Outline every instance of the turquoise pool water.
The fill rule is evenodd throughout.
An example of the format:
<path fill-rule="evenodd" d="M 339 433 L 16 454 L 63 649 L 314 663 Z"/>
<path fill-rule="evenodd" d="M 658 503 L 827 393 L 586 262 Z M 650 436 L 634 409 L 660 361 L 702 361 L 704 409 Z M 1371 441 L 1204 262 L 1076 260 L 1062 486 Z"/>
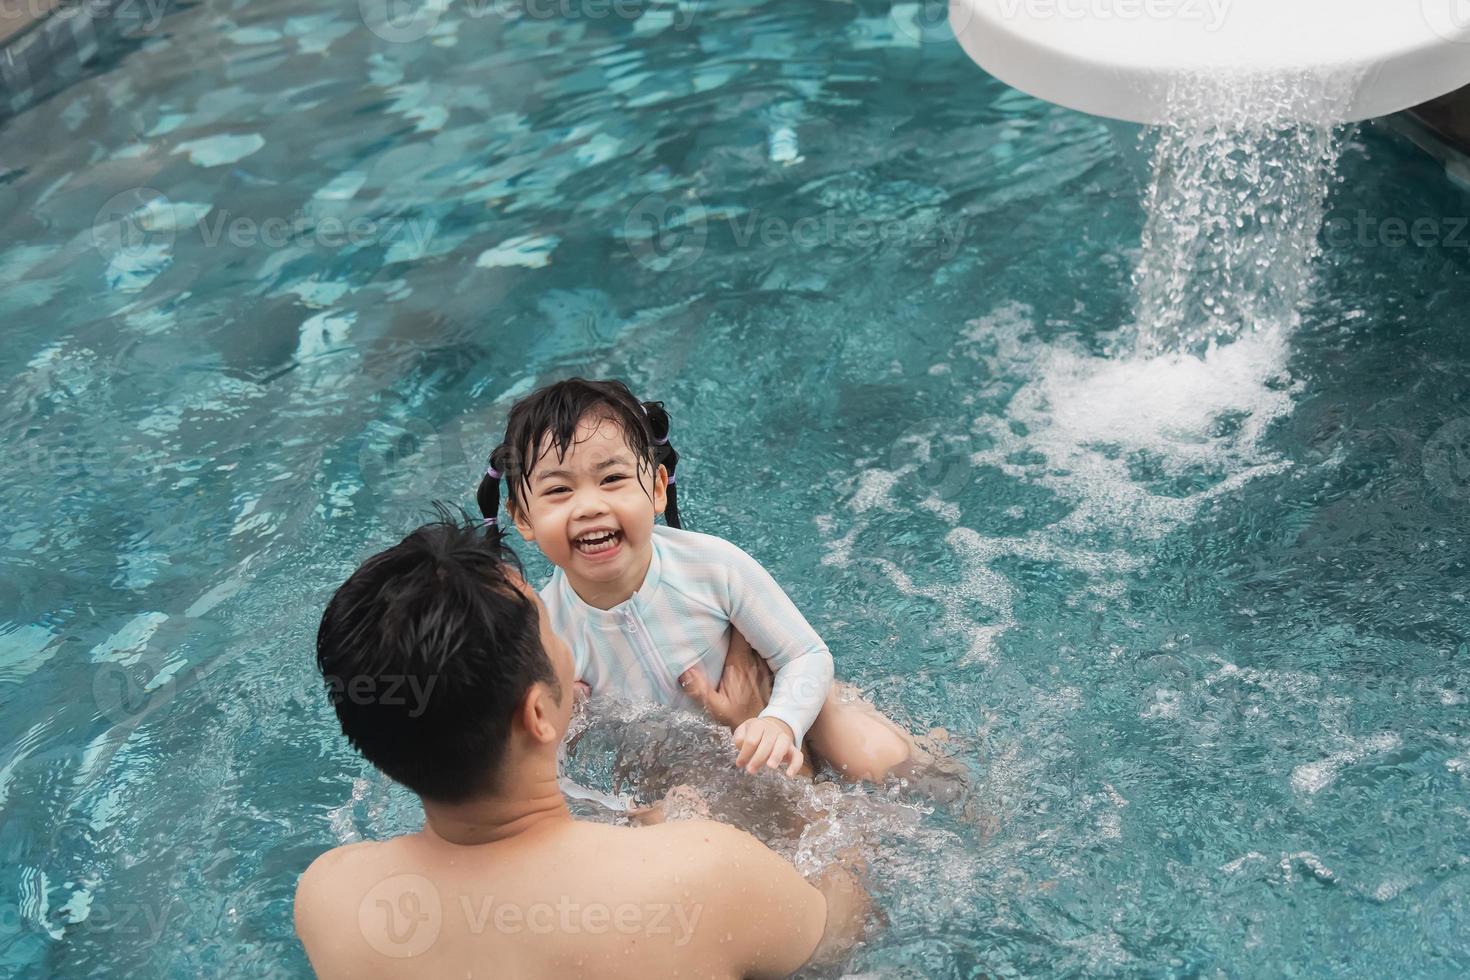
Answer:
<path fill-rule="evenodd" d="M 844 792 L 810 852 L 865 838 L 885 925 L 847 968 L 871 976 L 1462 976 L 1470 966 L 1470 350 L 1469 199 L 1424 155 L 1378 126 L 1347 134 L 1300 324 L 1266 323 L 1202 361 L 1128 353 L 1145 193 L 1136 159 L 1097 121 L 1032 100 L 982 75 L 919 6 L 862 2 L 516 6 L 446 1 L 368 29 L 351 4 L 209 1 L 177 11 L 116 63 L 0 127 L 0 420 L 9 464 L 0 469 L 0 974 L 24 976 L 297 976 L 307 971 L 289 916 L 295 875 L 326 846 L 413 827 L 414 811 L 338 737 L 310 660 L 315 625 L 328 593 L 364 557 L 414 526 L 433 497 L 466 503 L 507 403 L 536 382 L 573 373 L 620 376 L 676 413 L 686 525 L 726 535 L 765 561 L 829 641 L 843 675 L 915 729 L 945 726 L 976 784 L 965 805 L 927 807 L 902 793 Z M 594 727 L 578 775 L 611 790 L 610 757 L 645 761 L 650 738 L 696 743 L 690 723 L 657 716 L 620 734 Z M 1423 218 L 1435 235 L 1395 235 Z"/>

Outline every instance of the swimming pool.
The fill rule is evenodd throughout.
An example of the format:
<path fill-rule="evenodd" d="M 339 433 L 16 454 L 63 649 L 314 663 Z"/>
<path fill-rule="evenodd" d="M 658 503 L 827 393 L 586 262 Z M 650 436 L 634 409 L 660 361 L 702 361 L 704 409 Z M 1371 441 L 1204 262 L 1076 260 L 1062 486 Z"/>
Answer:
<path fill-rule="evenodd" d="M 765 561 L 831 644 L 842 675 L 914 728 L 945 726 L 978 775 L 974 806 L 887 816 L 873 871 L 887 926 L 848 968 L 881 976 L 1461 976 L 1470 965 L 1470 329 L 1468 195 L 1402 140 L 1371 126 L 1347 137 L 1303 322 L 1249 334 L 1203 361 L 1110 354 L 1134 307 L 1133 266 L 1145 219 L 1137 168 L 1098 121 L 1039 103 L 984 77 L 919 5 L 754 3 L 511 5 L 444 1 L 367 30 L 355 10 L 319 0 L 207 2 L 168 14 L 144 45 L 0 129 L 0 369 L 5 447 L 0 624 L 1 973 L 26 976 L 286 976 L 306 973 L 289 914 L 296 874 L 338 841 L 410 828 L 414 814 L 338 737 L 310 656 L 324 599 L 361 558 L 415 525 L 433 496 L 467 504 L 505 405 L 538 381 L 573 373 L 619 376 L 675 412 L 685 526 L 726 535 Z"/>

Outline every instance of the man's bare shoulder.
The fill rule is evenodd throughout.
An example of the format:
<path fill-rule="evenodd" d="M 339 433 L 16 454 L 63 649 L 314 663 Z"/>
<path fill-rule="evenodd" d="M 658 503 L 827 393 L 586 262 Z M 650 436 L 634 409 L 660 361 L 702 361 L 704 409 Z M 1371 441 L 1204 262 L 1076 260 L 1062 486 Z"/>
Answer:
<path fill-rule="evenodd" d="M 656 894 L 698 891 L 713 899 L 725 892 L 729 881 L 749 869 L 765 868 L 770 861 L 785 862 L 749 833 L 711 820 L 685 820 L 633 828 L 581 823 L 578 827 L 580 842 L 560 852 L 585 854 L 589 878 L 607 877 L 634 883 L 652 899 Z"/>
<path fill-rule="evenodd" d="M 358 891 L 363 880 L 372 878 L 377 870 L 385 866 L 400 849 L 402 838 L 396 838 L 386 841 L 365 841 L 339 846 L 321 854 L 309 865 L 298 880 L 295 897 L 295 908 L 298 927 L 303 923 L 303 917 L 323 907 L 335 907 L 336 901 L 344 895 Z"/>
<path fill-rule="evenodd" d="M 735 908 L 746 900 L 737 896 L 742 888 L 770 889 L 796 896 L 809 892 L 816 895 L 786 859 L 777 854 L 752 835 L 733 826 L 709 820 L 687 820 L 622 831 L 626 835 L 624 848 L 606 847 L 602 853 L 608 855 L 619 852 L 637 862 L 640 872 L 650 880 L 676 884 L 681 892 L 699 891 L 718 905 L 729 901 Z"/>
<path fill-rule="evenodd" d="M 646 827 L 630 828 L 603 827 L 616 834 L 618 843 L 632 851 L 662 854 L 674 859 L 688 861 L 701 858 L 717 861 L 730 855 L 754 848 L 765 851 L 765 847 L 749 833 L 729 825 L 705 819 L 666 822 Z"/>
<path fill-rule="evenodd" d="M 301 883 L 312 882 L 349 872 L 365 865 L 379 863 L 397 849 L 396 844 L 404 838 L 393 838 L 386 841 L 361 841 L 338 846 L 321 854 L 308 866 L 301 879 Z"/>

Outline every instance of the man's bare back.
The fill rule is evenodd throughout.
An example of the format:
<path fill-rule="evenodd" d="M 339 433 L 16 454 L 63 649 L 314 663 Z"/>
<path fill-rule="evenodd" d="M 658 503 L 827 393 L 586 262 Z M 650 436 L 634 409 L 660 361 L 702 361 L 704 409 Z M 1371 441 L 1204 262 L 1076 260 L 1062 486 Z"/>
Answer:
<path fill-rule="evenodd" d="M 826 919 L 826 900 L 788 864 L 745 833 L 710 821 L 681 822 L 636 829 L 567 820 L 494 843 L 469 846 L 447 843 L 428 830 L 388 841 L 353 844 L 322 855 L 302 878 L 297 897 L 297 928 L 319 977 L 507 977 L 555 980 L 580 975 L 610 978 L 784 976 L 800 967 L 817 947 Z"/>

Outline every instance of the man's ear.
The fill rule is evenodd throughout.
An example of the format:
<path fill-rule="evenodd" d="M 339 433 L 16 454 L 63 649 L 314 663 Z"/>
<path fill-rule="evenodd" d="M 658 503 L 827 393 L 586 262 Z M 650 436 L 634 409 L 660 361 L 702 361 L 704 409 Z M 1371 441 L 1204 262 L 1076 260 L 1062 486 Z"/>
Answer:
<path fill-rule="evenodd" d="M 667 504 L 667 496 L 668 474 L 664 465 L 659 464 L 654 475 L 653 486 L 653 501 L 656 514 L 664 514 Z"/>
<path fill-rule="evenodd" d="M 556 714 L 561 702 L 555 697 L 551 686 L 539 681 L 532 684 L 524 696 L 518 712 L 519 719 L 528 736 L 535 741 L 543 743 L 560 741 L 560 733 L 555 722 Z"/>

